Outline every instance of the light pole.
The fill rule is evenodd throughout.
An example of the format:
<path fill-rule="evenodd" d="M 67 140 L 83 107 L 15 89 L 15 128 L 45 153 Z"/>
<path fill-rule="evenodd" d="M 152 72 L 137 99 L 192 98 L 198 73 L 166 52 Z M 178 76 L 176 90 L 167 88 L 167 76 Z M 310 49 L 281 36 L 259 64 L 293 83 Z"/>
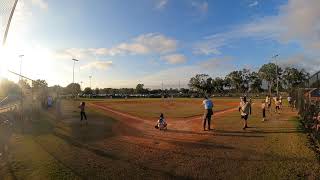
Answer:
<path fill-rule="evenodd" d="M 91 80 L 92 76 L 91 75 L 89 76 L 90 82 L 90 90 L 91 88 Z"/>
<path fill-rule="evenodd" d="M 72 81 L 73 90 L 75 92 L 73 92 L 76 99 L 75 85 L 74 82 L 74 74 L 75 62 L 78 61 L 80 61 L 74 58 L 72 59 L 73 63 L 73 83 Z"/>
<path fill-rule="evenodd" d="M 22 58 L 25 56 L 23 55 L 19 55 L 20 61 L 20 77 L 19 75 L 20 79 L 21 80 L 22 66 Z"/>
<path fill-rule="evenodd" d="M 277 98 L 279 95 L 279 85 L 278 70 L 278 64 L 276 58 L 280 55 L 278 54 L 274 55 L 272 58 L 274 59 L 276 66 L 276 86 L 277 84 L 276 88 L 277 94 Z"/>
<path fill-rule="evenodd" d="M 72 61 L 74 62 L 73 65 L 73 85 L 74 83 L 74 74 L 75 62 L 78 61 L 80 60 L 78 60 L 73 58 Z"/>
<path fill-rule="evenodd" d="M 24 125 L 23 119 L 24 121 L 23 114 L 24 113 L 23 106 L 24 108 L 23 103 L 23 89 L 22 84 L 23 86 L 22 79 L 22 73 L 21 75 L 22 71 L 22 58 L 25 56 L 23 55 L 19 55 L 20 61 L 20 70 L 19 74 L 20 86 L 20 102 L 21 110 L 20 114 L 21 112 L 21 118 L 20 116 L 21 120 L 21 123 L 22 121 Z"/>
<path fill-rule="evenodd" d="M 82 89 L 82 87 L 83 81 L 80 82 L 81 86 L 80 89 Z"/>
<path fill-rule="evenodd" d="M 164 90 L 164 86 L 163 81 L 162 79 L 161 86 L 161 93 L 162 99 L 163 101 L 165 96 L 163 95 L 165 95 Z"/>

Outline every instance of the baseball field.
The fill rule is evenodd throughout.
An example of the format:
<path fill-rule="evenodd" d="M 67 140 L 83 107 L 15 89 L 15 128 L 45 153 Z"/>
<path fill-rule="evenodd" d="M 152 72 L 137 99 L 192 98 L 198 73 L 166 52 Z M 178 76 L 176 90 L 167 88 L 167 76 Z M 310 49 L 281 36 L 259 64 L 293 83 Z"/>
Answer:
<path fill-rule="evenodd" d="M 8 155 L 2 158 L 7 158 L 7 164 L 1 164 L 0 173 L 0 179 L 309 179 L 315 179 L 319 177 L 320 167 L 318 163 L 318 156 L 310 147 L 310 142 L 300 126 L 297 114 L 284 105 L 280 114 L 273 113 L 273 109 L 267 113 L 267 121 L 261 122 L 261 115 L 260 100 L 253 100 L 252 114 L 249 118 L 247 130 L 242 130 L 242 123 L 237 107 L 239 103 L 239 98 L 213 98 L 214 106 L 214 113 L 212 123 L 214 131 L 202 131 L 202 117 L 203 112 L 202 99 L 138 99 L 70 100 L 62 100 L 61 105 L 61 113 L 58 117 L 54 108 L 39 114 L 38 120 L 28 121 L 24 124 L 26 131 L 22 132 L 16 127 L 11 128 Z M 156 122 L 160 113 L 164 113 L 168 124 L 168 130 L 160 131 L 154 128 Z M 85 101 L 88 121 L 80 121 L 78 105 L 81 101 Z"/>

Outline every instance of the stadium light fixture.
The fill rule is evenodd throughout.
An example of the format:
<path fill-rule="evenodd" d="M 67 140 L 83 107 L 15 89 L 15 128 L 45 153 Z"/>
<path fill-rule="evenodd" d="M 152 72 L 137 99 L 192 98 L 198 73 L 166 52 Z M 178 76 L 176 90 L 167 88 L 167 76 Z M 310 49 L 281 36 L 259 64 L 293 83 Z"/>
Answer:
<path fill-rule="evenodd" d="M 20 75 L 22 74 L 22 58 L 24 57 L 23 53 L 22 55 L 19 55 L 20 61 L 20 73 L 19 71 Z M 20 77 L 19 79 L 21 80 L 22 79 L 21 76 L 18 76 Z"/>
<path fill-rule="evenodd" d="M 277 98 L 279 95 L 279 84 L 278 69 L 278 64 L 276 59 L 279 55 L 280 54 L 275 54 L 277 55 L 272 56 L 272 59 L 274 59 L 276 66 L 276 86 L 277 84 L 276 88 L 277 94 Z"/>
<path fill-rule="evenodd" d="M 80 60 L 73 58 L 72 61 L 74 62 L 73 65 L 73 80 L 72 84 L 74 91 L 75 99 L 76 97 L 75 87 L 74 80 L 74 74 L 75 62 Z"/>
<path fill-rule="evenodd" d="M 73 85 L 74 83 L 74 74 L 75 62 L 80 60 L 76 59 L 73 58 L 72 61 L 74 62 L 73 65 Z"/>

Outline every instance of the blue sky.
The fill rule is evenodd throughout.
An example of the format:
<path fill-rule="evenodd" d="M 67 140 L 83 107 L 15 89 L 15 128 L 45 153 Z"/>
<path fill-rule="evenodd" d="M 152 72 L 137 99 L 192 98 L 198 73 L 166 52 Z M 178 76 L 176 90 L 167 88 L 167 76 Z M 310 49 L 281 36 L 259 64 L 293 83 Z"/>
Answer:
<path fill-rule="evenodd" d="M 187 86 L 188 80 L 197 73 L 206 73 L 214 77 L 226 75 L 229 71 L 245 68 L 256 70 L 261 65 L 271 61 L 271 55 L 280 54 L 278 61 L 280 65 L 298 66 L 306 69 L 311 72 L 316 71 L 316 66 L 319 62 L 320 38 L 320 1 L 316 0 L 305 1 L 297 0 L 149 0 L 94 0 L 90 1 L 84 0 L 20 0 L 11 27 L 7 47 L 10 53 L 5 57 L 13 59 L 4 65 L 9 69 L 17 70 L 19 60 L 16 54 L 24 54 L 23 61 L 23 74 L 36 79 L 41 78 L 47 80 L 50 85 L 59 84 L 65 86 L 72 81 L 72 57 L 81 60 L 76 64 L 75 73 L 75 82 L 83 81 L 83 86 L 89 86 L 89 76 L 92 75 L 92 87 L 133 87 L 138 83 L 144 83 L 146 87 L 159 88 L 162 82 L 168 87 L 177 87 L 179 80 L 183 86 Z M 10 75 L 1 73 L 10 78 L 15 78 Z"/>

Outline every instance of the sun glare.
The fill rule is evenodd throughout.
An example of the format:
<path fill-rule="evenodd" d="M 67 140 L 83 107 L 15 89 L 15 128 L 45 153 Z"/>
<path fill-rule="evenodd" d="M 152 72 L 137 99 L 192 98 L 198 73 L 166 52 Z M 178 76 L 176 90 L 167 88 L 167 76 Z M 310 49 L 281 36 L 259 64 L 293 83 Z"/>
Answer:
<path fill-rule="evenodd" d="M 33 46 L 28 48 L 24 48 L 24 50 L 20 51 L 10 46 L 3 47 L 3 45 L 0 50 L 0 74 L 1 78 L 6 78 L 10 80 L 17 81 L 18 77 L 9 72 L 10 71 L 17 72 L 15 73 L 20 73 L 20 64 L 21 66 L 21 74 L 28 77 L 33 78 L 40 77 L 44 79 L 50 78 L 49 68 L 53 65 L 52 53 L 47 49 L 43 48 L 39 46 Z"/>

